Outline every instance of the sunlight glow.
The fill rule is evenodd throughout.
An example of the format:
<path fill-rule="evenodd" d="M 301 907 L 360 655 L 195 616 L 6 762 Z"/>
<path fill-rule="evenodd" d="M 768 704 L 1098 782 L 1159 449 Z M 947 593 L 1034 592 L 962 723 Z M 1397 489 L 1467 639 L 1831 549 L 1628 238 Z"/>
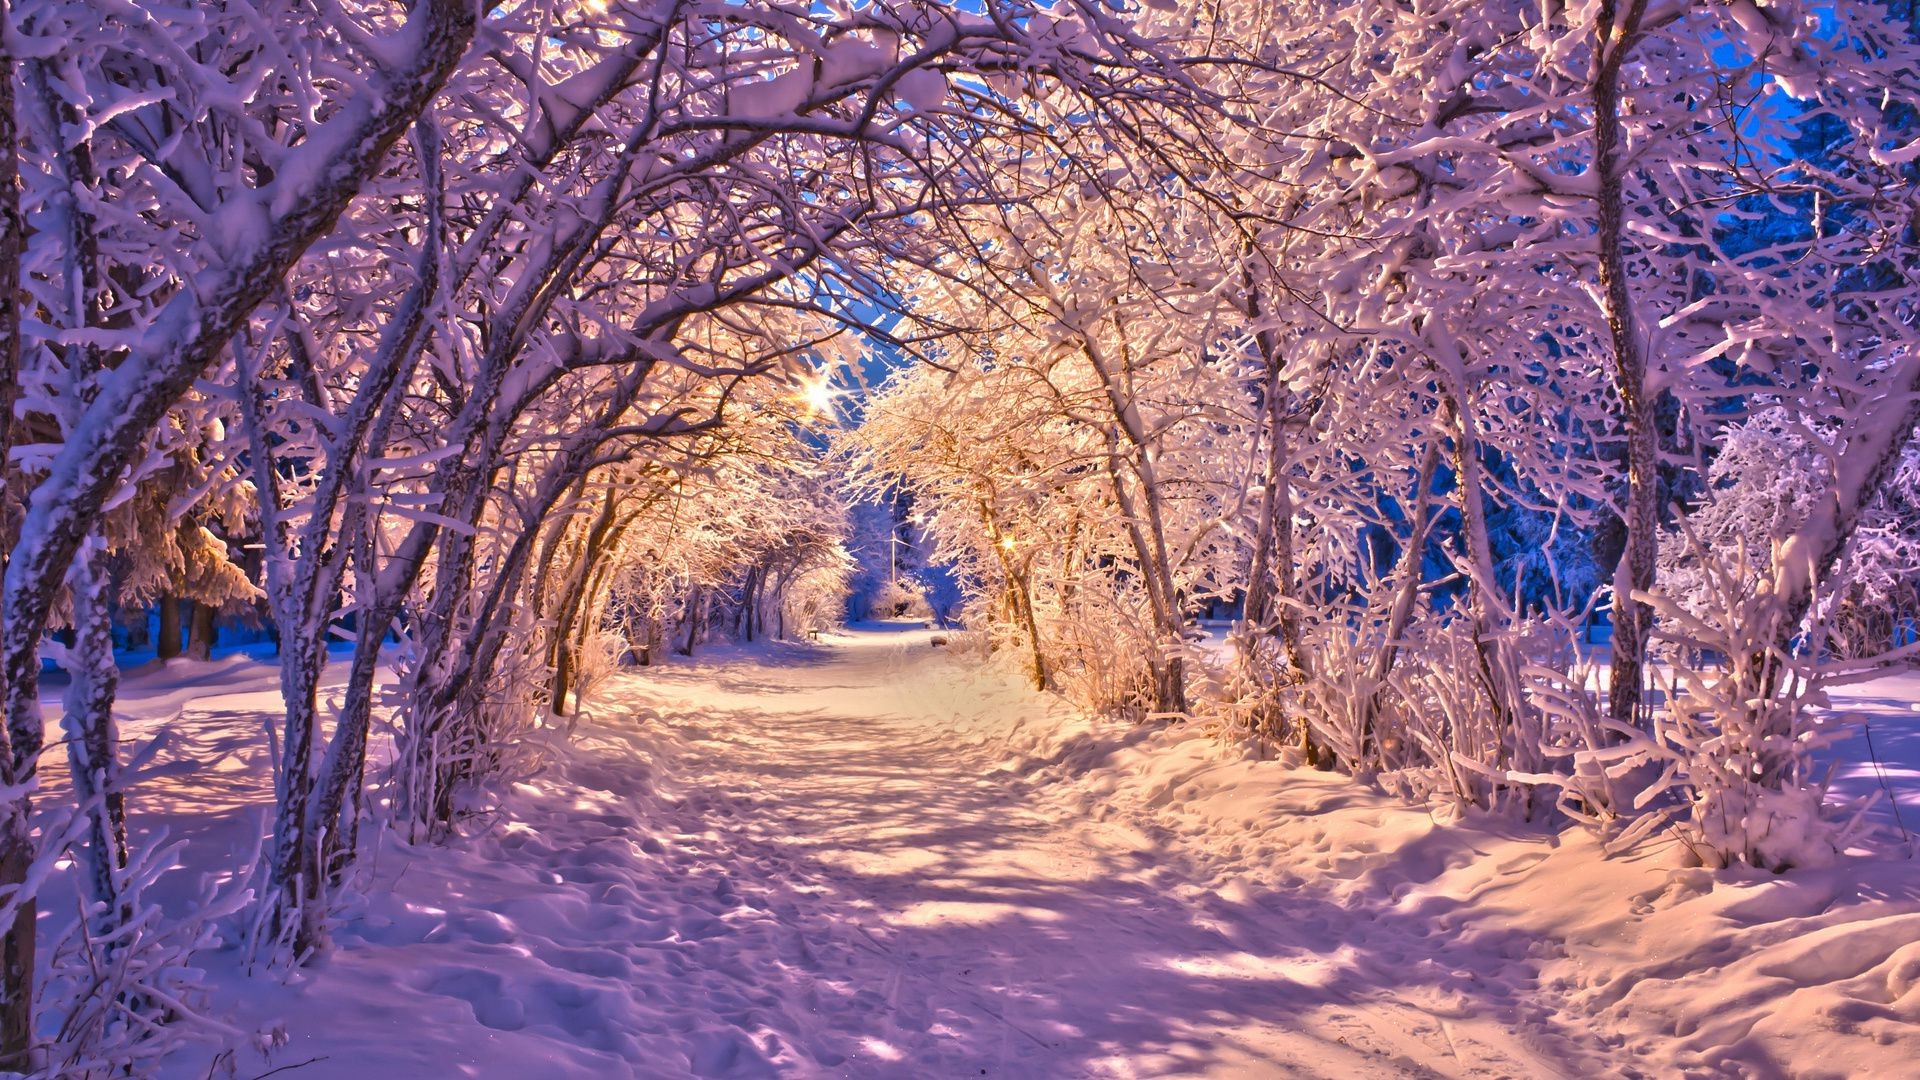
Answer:
<path fill-rule="evenodd" d="M 823 416 L 831 418 L 836 416 L 834 401 L 840 395 L 840 391 L 833 387 L 830 373 L 821 373 L 812 377 L 803 377 L 800 381 L 800 400 L 807 406 L 807 419 Z"/>

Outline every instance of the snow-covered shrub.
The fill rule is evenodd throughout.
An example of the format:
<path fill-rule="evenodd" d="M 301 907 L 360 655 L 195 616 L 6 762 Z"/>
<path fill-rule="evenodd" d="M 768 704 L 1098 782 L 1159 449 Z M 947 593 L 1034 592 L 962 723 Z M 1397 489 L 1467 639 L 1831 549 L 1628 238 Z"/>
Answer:
<path fill-rule="evenodd" d="M 867 598 L 864 617 L 871 619 L 914 618 L 930 618 L 932 613 L 923 594 L 914 581 L 907 578 L 896 578 L 880 582 Z"/>
<path fill-rule="evenodd" d="M 1836 567 L 1833 596 L 1817 609 L 1835 654 L 1857 660 L 1908 643 L 1920 635 L 1920 438 L 1909 438 L 1894 473 L 1867 508 Z"/>
<path fill-rule="evenodd" d="M 1486 675 L 1485 643 L 1474 640 L 1470 618 L 1436 616 L 1427 620 L 1418 639 L 1389 682 L 1401 704 L 1394 717 L 1407 742 L 1405 777 L 1424 798 L 1439 798 L 1459 808 L 1493 809 L 1507 803 L 1529 811 L 1533 802 L 1531 774 L 1537 771 L 1541 751 L 1531 709 L 1519 716 L 1505 715 L 1492 699 Z M 1400 731 L 1391 731 L 1386 738 L 1400 737 Z"/>
<path fill-rule="evenodd" d="M 1622 847 L 1670 823 L 1696 863 L 1712 867 L 1747 865 L 1776 871 L 1829 864 L 1854 832 L 1860 816 L 1826 804 L 1826 783 L 1816 763 L 1817 752 L 1841 737 L 1840 723 L 1818 711 L 1825 703 L 1822 688 L 1843 671 L 1818 661 L 1822 646 L 1816 620 L 1811 638 L 1793 642 L 1772 589 L 1769 563 L 1751 559 L 1743 542 L 1729 556 L 1695 547 L 1696 590 L 1685 602 L 1659 594 L 1649 597 L 1661 620 L 1662 645 L 1671 659 L 1660 678 L 1650 730 L 1618 724 L 1605 715 L 1597 670 L 1584 666 L 1529 668 L 1530 694 L 1548 720 L 1544 752 L 1553 770 L 1515 778 L 1560 788 L 1559 807 L 1574 818 L 1610 834 L 1613 846 Z"/>
<path fill-rule="evenodd" d="M 1379 653 L 1377 635 L 1366 635 L 1330 626 L 1313 635 L 1312 678 L 1292 688 L 1292 697 L 1315 741 L 1333 754 L 1335 762 L 1349 771 L 1396 768 L 1404 764 L 1405 722 L 1398 693 L 1378 676 L 1376 664 Z M 1255 657 L 1257 662 L 1279 669 L 1279 657 Z M 1273 734 L 1296 743 L 1298 732 L 1283 730 Z"/>
<path fill-rule="evenodd" d="M 205 878 L 181 911 L 164 911 L 154 898 L 155 884 L 165 875 L 179 872 L 183 841 L 169 842 L 163 831 L 129 853 L 128 864 L 116 872 L 119 913 L 108 915 L 97 902 L 87 905 L 47 947 L 47 976 L 38 1003 L 43 1030 L 40 1051 L 44 1075 L 88 1079 L 147 1074 L 163 1059 L 188 1044 L 236 1045 L 248 1036 L 207 1011 L 208 988 L 195 956 L 219 947 L 235 933 L 231 924 L 254 898 L 248 883 L 254 866 L 241 866 L 224 888 Z"/>
<path fill-rule="evenodd" d="M 1075 596 L 1069 608 L 1042 620 L 1042 648 L 1050 658 L 1053 684 L 1072 701 L 1089 711 L 1134 720 L 1142 719 L 1152 710 L 1155 674 L 1145 658 L 1152 645 L 1143 613 L 1125 596 L 1089 590 Z M 1008 647 L 1020 650 L 1022 643 L 1012 639 Z"/>
<path fill-rule="evenodd" d="M 1668 529 L 1661 537 L 1659 551 L 1661 590 L 1672 605 L 1695 615 L 1712 609 L 1718 601 L 1716 574 L 1727 568 L 1702 564 L 1697 548 L 1730 553 L 1743 544 L 1749 550 L 1766 552 L 1776 537 L 1787 536 L 1806 517 L 1820 492 L 1822 470 L 1817 451 L 1804 432 L 1784 410 L 1773 409 L 1727 428 L 1707 473 L 1707 488 L 1700 503 L 1687 511 L 1685 526 Z M 1748 585 L 1758 585 L 1758 571 L 1747 565 Z"/>
<path fill-rule="evenodd" d="M 497 789 L 536 774 L 547 763 L 551 748 L 543 733 L 568 722 L 546 709 L 550 676 L 544 635 L 524 626 L 516 628 L 488 671 L 450 702 L 441 702 L 435 711 L 394 709 L 389 713 L 397 754 L 385 777 L 393 819 L 390 825 L 413 842 L 434 839 L 451 833 L 463 818 L 491 810 Z M 580 656 L 580 677 L 588 678 L 588 664 L 599 654 L 592 637 Z M 403 665 L 400 673 L 403 687 L 412 671 Z M 404 694 L 395 694 L 395 705 L 408 701 Z"/>
<path fill-rule="evenodd" d="M 1225 729 L 1262 747 L 1298 746 L 1307 720 L 1297 701 L 1297 690 L 1288 682 L 1281 643 L 1273 634 L 1237 633 L 1232 640 L 1233 655 L 1218 677 L 1216 693 L 1202 703 L 1201 708 L 1221 720 Z"/>
<path fill-rule="evenodd" d="M 843 546 L 836 542 L 818 544 L 797 566 L 782 602 L 786 609 L 786 621 L 791 636 L 803 636 L 811 632 L 834 628 L 843 622 L 851 562 Z"/>
<path fill-rule="evenodd" d="M 1586 610 L 1549 612 L 1531 622 L 1524 651 L 1528 659 L 1519 672 L 1521 685 L 1537 728 L 1533 741 L 1535 757 L 1531 772 L 1508 769 L 1509 780 L 1556 792 L 1555 808 L 1570 819 L 1618 838 L 1622 820 L 1634 815 L 1635 781 L 1643 783 L 1647 772 L 1644 731 L 1619 725 L 1607 715 L 1605 690 L 1607 665 L 1604 655 L 1593 651 L 1584 638 L 1592 611 Z M 1647 821 L 1645 828 L 1656 828 L 1661 822 Z"/>
<path fill-rule="evenodd" d="M 1668 639 L 1681 645 L 1680 656 L 1700 657 L 1704 662 L 1675 661 L 1653 724 L 1654 760 L 1664 766 L 1663 779 L 1681 788 L 1689 814 L 1676 831 L 1696 860 L 1707 866 L 1749 865 L 1775 871 L 1831 864 L 1858 821 L 1837 819 L 1825 804 L 1826 784 L 1815 759 L 1816 752 L 1841 737 L 1840 725 L 1816 711 L 1826 703 L 1822 688 L 1831 671 L 1819 662 L 1821 624 L 1815 620 L 1812 637 L 1794 649 L 1771 587 L 1770 560 L 1754 559 L 1743 543 L 1727 558 L 1695 548 L 1705 585 L 1688 610 L 1672 599 L 1655 598 Z"/>
<path fill-rule="evenodd" d="M 1667 530 L 1660 543 L 1661 590 L 1678 608 L 1698 617 L 1719 604 L 1717 575 L 1731 568 L 1705 566 L 1694 548 L 1729 555 L 1742 544 L 1752 553 L 1764 553 L 1804 522 L 1827 490 L 1832 439 L 1797 422 L 1785 409 L 1768 409 L 1727 428 L 1707 473 L 1708 487 L 1702 501 L 1687 512 L 1683 526 Z M 1809 608 L 1811 619 L 1821 622 L 1824 642 L 1841 655 L 1858 659 L 1894 646 L 1904 620 L 1920 609 L 1920 444 L 1910 440 L 1893 475 L 1870 503 L 1831 571 L 1822 602 Z M 1746 568 L 1743 586 L 1759 587 L 1765 560 L 1757 557 Z M 1804 632 L 1808 627 L 1789 627 L 1788 632 Z"/>
<path fill-rule="evenodd" d="M 574 688 L 578 699 L 584 702 L 589 700 L 595 691 L 603 687 L 608 678 L 618 672 L 629 647 L 625 634 L 619 626 L 603 626 L 586 634 L 577 653 Z"/>
<path fill-rule="evenodd" d="M 1377 775 L 1382 784 L 1413 800 L 1487 809 L 1511 804 L 1528 813 L 1533 805 L 1531 774 L 1542 761 L 1540 719 L 1531 707 L 1518 716 L 1495 704 L 1487 667 L 1497 661 L 1492 644 L 1475 640 L 1473 620 L 1454 610 L 1426 612 L 1404 630 L 1399 641 L 1388 641 L 1385 622 L 1373 621 L 1358 629 L 1329 625 L 1314 628 L 1310 678 L 1282 692 L 1307 719 L 1317 751 L 1331 755 L 1328 763 L 1359 775 Z M 1298 744 L 1298 732 L 1288 731 L 1284 738 Z"/>

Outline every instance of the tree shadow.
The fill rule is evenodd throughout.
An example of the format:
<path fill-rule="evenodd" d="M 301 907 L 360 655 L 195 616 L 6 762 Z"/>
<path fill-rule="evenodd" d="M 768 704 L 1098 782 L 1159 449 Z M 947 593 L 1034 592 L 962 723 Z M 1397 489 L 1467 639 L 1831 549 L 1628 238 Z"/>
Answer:
<path fill-rule="evenodd" d="M 1151 829 L 1130 829 L 1115 843 L 1078 843 L 1035 805 L 1048 768 L 1103 748 L 1073 745 L 1012 770 L 969 771 L 930 730 L 860 748 L 841 738 L 782 740 L 778 759 L 752 760 L 768 750 L 752 740 L 702 748 L 714 773 L 667 811 L 670 828 L 724 837 L 710 848 L 716 874 L 756 867 L 762 886 L 802 900 L 818 963 L 780 968 L 776 980 L 817 1002 L 816 1013 L 837 1026 L 817 1064 L 854 1076 L 1299 1075 L 1323 1076 L 1570 1075 L 1600 1067 L 1592 1037 L 1560 1028 L 1540 998 L 1531 959 L 1560 948 L 1518 931 L 1477 925 L 1470 939 L 1459 935 L 1461 903 L 1435 895 L 1396 899 L 1473 852 L 1442 831 L 1389 854 L 1397 865 L 1359 902 L 1322 885 L 1214 891 L 1212 878 Z M 781 713 L 783 729 L 846 723 L 823 715 Z M 911 725 L 909 718 L 882 716 L 871 722 Z"/>

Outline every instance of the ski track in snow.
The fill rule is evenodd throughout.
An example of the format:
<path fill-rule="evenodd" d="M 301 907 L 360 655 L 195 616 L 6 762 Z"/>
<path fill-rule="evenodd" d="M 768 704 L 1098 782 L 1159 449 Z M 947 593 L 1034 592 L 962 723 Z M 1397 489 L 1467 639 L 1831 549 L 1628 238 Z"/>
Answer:
<path fill-rule="evenodd" d="M 491 830 L 445 849 L 382 843 L 362 906 L 344 917 L 334 954 L 287 985 L 213 969 L 247 1024 L 289 1017 L 290 1042 L 239 1075 L 293 1063 L 292 1077 L 594 1077 L 1563 1076 L 1688 1074 L 1775 1076 L 1728 1025 L 1743 1013 L 1633 1026 L 1675 992 L 1699 996 L 1693 973 L 1772 959 L 1779 924 L 1814 932 L 1836 893 L 1802 911 L 1772 912 L 1754 944 L 1702 931 L 1702 941 L 1638 946 L 1627 923 L 1691 899 L 1704 887 L 1665 866 L 1604 865 L 1645 878 L 1564 899 L 1543 933 L 1524 879 L 1563 842 L 1496 826 L 1446 827 L 1346 778 L 1261 766 L 1314 810 L 1237 844 L 1232 823 L 1209 809 L 1207 775 L 1245 766 L 1210 751 L 1164 782 L 1116 784 L 1117 769 L 1087 768 L 1157 733 L 1087 720 L 1062 734 L 1059 707 L 947 659 L 921 631 L 863 631 L 817 647 L 777 645 L 617 676 L 546 774 L 517 788 Z M 1920 908 L 1903 878 L 1908 904 L 1832 931 L 1869 930 L 1892 974 L 1836 969 L 1827 981 L 1883 979 L 1910 998 Z M 1570 940 L 1587 949 L 1621 945 L 1640 967 L 1567 958 Z M 1678 1057 L 1701 1022 L 1713 1040 L 1691 1060 Z M 1238 801 L 1265 799 L 1234 772 Z"/>

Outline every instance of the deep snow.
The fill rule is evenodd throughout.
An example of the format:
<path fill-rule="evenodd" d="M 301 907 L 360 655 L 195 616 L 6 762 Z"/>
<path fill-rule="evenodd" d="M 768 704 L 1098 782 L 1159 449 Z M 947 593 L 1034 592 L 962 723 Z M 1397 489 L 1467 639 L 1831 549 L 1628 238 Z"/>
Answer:
<path fill-rule="evenodd" d="M 288 981 L 242 974 L 234 950 L 207 958 L 218 1009 L 249 1031 L 284 1024 L 286 1045 L 232 1061 L 242 1078 L 282 1066 L 298 1078 L 728 1076 L 1902 1076 L 1920 1053 L 1920 868 L 1910 859 L 1863 855 L 1829 871 L 1773 876 L 1683 869 L 1665 841 L 1607 860 L 1584 832 L 1550 835 L 1494 817 L 1448 824 L 1349 779 L 1252 760 L 1195 726 L 1138 728 L 1088 719 L 931 644 L 925 630 L 868 627 L 819 644 L 719 650 L 695 661 L 619 675 L 538 780 L 512 790 L 485 829 L 448 847 L 409 847 L 385 837 L 331 955 Z M 129 680 L 130 735 L 168 720 L 173 743 L 132 804 L 151 815 L 162 785 L 177 797 L 168 826 L 195 836 L 194 861 L 217 868 L 242 849 L 270 784 L 262 722 L 275 712 L 271 667 L 241 657 L 138 674 Z M 1863 687 L 1882 754 L 1912 744 L 1911 680 Z M 169 1076 L 207 1076 L 205 1054 L 182 1056 Z M 1913 766 L 1894 761 L 1887 782 L 1910 792 Z M 1881 782 L 1862 765 L 1845 783 Z"/>

